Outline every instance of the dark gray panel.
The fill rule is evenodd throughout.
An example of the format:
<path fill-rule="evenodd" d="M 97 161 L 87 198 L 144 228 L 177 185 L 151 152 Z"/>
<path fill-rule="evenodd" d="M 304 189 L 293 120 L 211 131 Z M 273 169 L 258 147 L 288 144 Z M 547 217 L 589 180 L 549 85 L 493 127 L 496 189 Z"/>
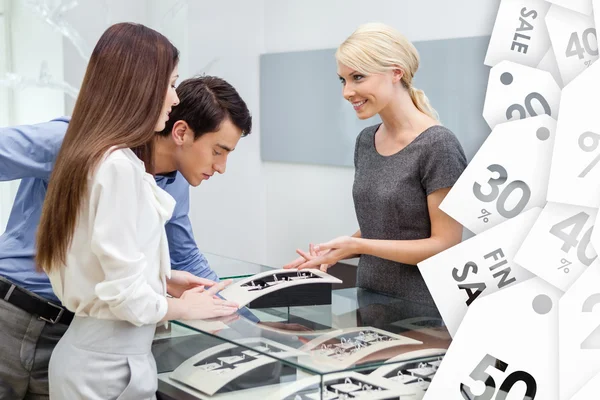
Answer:
<path fill-rule="evenodd" d="M 342 88 L 336 73 L 335 49 L 260 55 L 260 108 L 261 130 L 261 159 L 267 161 L 346 166 L 353 166 L 353 158 L 355 138 L 364 127 L 380 122 L 379 116 L 363 121 L 359 120 L 351 106 L 342 96 Z M 489 69 L 483 63 L 490 36 L 478 37 L 415 42 L 421 57 L 421 65 L 413 84 L 424 91 L 440 115 L 441 122 L 456 134 L 470 160 L 491 131 L 481 115 L 486 92 Z"/>
<path fill-rule="evenodd" d="M 483 64 L 490 36 L 429 41 L 415 43 L 421 57 L 420 69 L 415 76 L 414 85 L 425 92 L 434 107 L 439 113 L 442 124 L 454 132 L 460 141 L 470 161 L 491 131 L 482 116 L 490 68 Z"/>

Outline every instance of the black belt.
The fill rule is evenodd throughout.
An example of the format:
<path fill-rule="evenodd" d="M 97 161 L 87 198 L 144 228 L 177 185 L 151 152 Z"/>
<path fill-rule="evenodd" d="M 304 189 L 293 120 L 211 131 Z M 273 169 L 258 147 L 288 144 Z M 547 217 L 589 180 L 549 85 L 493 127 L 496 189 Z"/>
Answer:
<path fill-rule="evenodd" d="M 46 300 L 20 287 L 0 279 L 0 298 L 17 307 L 39 317 L 37 318 L 52 324 L 59 323 L 67 325 L 72 321 L 74 314 L 63 307 Z"/>

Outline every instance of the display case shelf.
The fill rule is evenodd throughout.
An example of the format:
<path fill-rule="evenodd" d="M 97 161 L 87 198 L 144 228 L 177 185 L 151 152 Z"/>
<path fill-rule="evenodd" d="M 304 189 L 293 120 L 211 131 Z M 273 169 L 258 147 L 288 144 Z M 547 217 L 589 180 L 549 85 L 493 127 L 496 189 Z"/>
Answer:
<path fill-rule="evenodd" d="M 436 308 L 359 288 L 333 290 L 331 305 L 248 309 L 242 308 L 233 316 L 210 320 L 186 321 L 173 321 L 170 332 L 177 332 L 171 336 L 164 332 L 157 334 L 154 351 L 159 371 L 159 399 L 216 399 L 220 400 L 250 398 L 300 400 L 325 399 L 405 399 L 418 400 L 423 397 L 452 340 Z M 266 267 L 233 259 L 236 268 L 228 267 L 238 279 L 270 270 Z M 227 257 L 218 257 L 222 266 L 227 265 Z"/>

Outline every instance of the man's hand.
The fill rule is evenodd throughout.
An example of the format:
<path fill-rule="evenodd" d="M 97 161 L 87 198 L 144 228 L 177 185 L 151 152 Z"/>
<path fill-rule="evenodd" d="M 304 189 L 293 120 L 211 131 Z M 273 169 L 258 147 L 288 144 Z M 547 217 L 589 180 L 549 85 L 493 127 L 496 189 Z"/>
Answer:
<path fill-rule="evenodd" d="M 171 270 L 171 279 L 167 279 L 167 292 L 172 296 L 178 298 L 186 291 L 201 286 L 207 288 L 217 284 L 213 281 L 208 279 L 198 277 L 186 271 Z"/>

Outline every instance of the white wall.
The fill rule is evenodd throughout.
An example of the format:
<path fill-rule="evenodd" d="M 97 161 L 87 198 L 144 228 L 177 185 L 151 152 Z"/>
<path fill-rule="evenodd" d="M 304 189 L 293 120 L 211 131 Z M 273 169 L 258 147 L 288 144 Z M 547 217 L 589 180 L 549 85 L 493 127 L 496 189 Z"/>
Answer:
<path fill-rule="evenodd" d="M 5 6 L 4 2 L 0 0 L 0 80 L 8 70 L 10 54 L 9 50 L 8 19 L 7 14 L 8 10 Z M 4 231 L 7 223 L 10 211 L 10 207 L 14 199 L 15 190 L 14 189 L 15 184 L 10 182 L 0 182 L 0 233 Z M 9 125 L 12 104 L 11 99 L 12 91 L 7 88 L 0 86 L 0 118 L 0 126 Z"/>
<path fill-rule="evenodd" d="M 500 0 L 455 0 L 451 1 L 435 0 L 412 1 L 406 0 L 371 0 L 367 2 L 360 0 L 331 0 L 327 1 L 311 0 L 266 0 L 265 9 L 265 46 L 267 52 L 297 51 L 327 48 L 335 48 L 361 24 L 368 22 L 382 22 L 394 26 L 411 40 L 429 40 L 487 35 L 491 33 Z"/>
<path fill-rule="evenodd" d="M 102 34 L 111 24 L 122 22 L 132 22 L 144 24 L 157 30 L 169 38 L 180 51 L 180 58 L 179 71 L 181 76 L 188 76 L 187 60 L 189 56 L 187 49 L 187 31 L 186 2 L 174 0 L 130 0 L 126 1 L 114 0 L 81 2 L 65 16 L 68 22 L 76 29 L 91 51 Z M 69 41 L 65 37 L 64 42 L 65 75 L 68 81 L 75 87 L 79 87 L 83 78 L 87 64 Z"/>
<path fill-rule="evenodd" d="M 149 25 L 150 21 L 148 8 L 151 3 L 145 0 L 129 0 L 125 1 L 111 0 L 103 0 L 101 1 L 83 1 L 76 7 L 68 11 L 65 16 L 66 21 L 79 33 L 88 50 L 90 55 L 96 43 L 104 31 L 113 23 L 128 21 Z M 74 87 L 79 88 L 82 82 L 87 66 L 87 61 L 79 53 L 75 47 L 67 38 L 63 37 L 64 70 L 66 81 Z M 71 115 L 75 102 L 73 98 L 65 97 L 65 111 L 67 115 Z"/>
<path fill-rule="evenodd" d="M 412 41 L 477 36 L 491 34 L 500 0 L 442 0 L 408 1 L 373 0 L 367 2 L 360 0 L 336 0 L 330 1 L 308 0 L 265 0 L 265 49 L 267 53 L 335 48 L 362 23 L 379 21 L 392 25 L 401 31 Z M 309 242 L 327 241 L 340 235 L 350 235 L 358 229 L 351 192 L 354 172 L 353 168 L 283 164 L 270 162 L 263 165 L 267 182 L 267 264 L 279 265 L 293 259 L 295 247 L 307 248 Z M 301 84 L 302 77 L 290 77 L 290 91 L 296 83 Z"/>
<path fill-rule="evenodd" d="M 81 2 L 79 6 L 69 11 L 65 18 L 75 28 L 91 51 L 103 32 L 112 24 L 120 22 L 134 22 L 144 24 L 157 30 L 169 38 L 180 51 L 179 71 L 181 76 L 188 76 L 187 23 L 185 2 L 173 0 L 130 0 L 126 1 L 112 0 Z M 88 64 L 80 55 L 70 41 L 64 38 L 64 56 L 65 76 L 70 84 L 78 88 L 81 84 Z M 66 112 L 70 114 L 74 105 L 74 99 L 67 98 Z"/>
<path fill-rule="evenodd" d="M 40 68 L 43 60 L 48 63 L 49 72 L 55 79 L 63 79 L 62 42 L 59 35 L 55 34 L 51 28 L 39 18 L 32 16 L 23 1 L 7 0 L 5 12 L 9 19 L 10 29 L 7 33 L 8 48 L 3 49 L 10 55 L 4 70 L 0 66 L 0 76 L 4 77 L 4 72 L 11 72 L 30 78 L 37 78 L 40 73 Z M 28 88 L 20 90 L 11 90 L 3 89 L 4 98 L 8 104 L 0 122 L 0 126 L 6 125 L 43 122 L 63 114 L 64 110 L 63 94 L 59 91 L 40 88 Z M 4 231 L 16 192 L 19 181 L 0 182 L 0 232 Z"/>
<path fill-rule="evenodd" d="M 485 35 L 491 33 L 500 0 L 425 0 L 420 2 L 403 0 L 327 0 L 223 0 L 219 1 L 143 0 L 126 1 L 106 0 L 110 7 L 111 22 L 128 20 L 147 24 L 159 30 L 173 41 L 183 54 L 180 68 L 182 79 L 201 72 L 223 77 L 236 87 L 255 116 L 253 133 L 240 141 L 237 150 L 230 155 L 227 174 L 213 178 L 192 191 L 191 217 L 197 241 L 201 250 L 271 265 L 280 265 L 294 258 L 296 247 L 306 248 L 310 241 L 317 242 L 353 233 L 357 228 L 351 193 L 354 170 L 349 168 L 265 162 L 260 161 L 259 54 L 329 48 L 335 48 L 361 23 L 379 20 L 395 26 L 413 41 Z M 36 60 L 42 56 L 61 58 L 64 46 L 64 66 L 69 81 L 77 87 L 85 69 L 71 46 L 47 27 L 31 25 L 21 12 L 15 42 L 20 48 L 17 58 L 22 68 L 38 68 Z M 79 29 L 92 46 L 106 25 L 104 10 L 98 2 L 81 2 L 79 7 L 72 11 L 70 22 Z M 24 92 L 18 95 L 18 117 L 30 123 L 61 115 L 60 99 L 39 99 Z M 302 83 L 303 77 L 290 77 L 289 90 Z M 52 74 L 61 75 L 54 69 L 59 63 L 52 63 Z M 34 115 L 28 115 L 26 109 L 33 109 Z M 43 96 L 52 96 L 48 90 Z"/>
<path fill-rule="evenodd" d="M 164 35 L 177 47 L 180 52 L 178 70 L 181 77 L 186 78 L 190 76 L 189 61 L 191 53 L 188 50 L 188 19 L 187 17 L 188 9 L 186 1 L 166 0 L 149 0 L 147 3 L 148 26 L 160 32 Z"/>
<path fill-rule="evenodd" d="M 63 80 L 64 72 L 62 39 L 54 30 L 39 17 L 32 14 L 23 1 L 11 0 L 11 30 L 12 72 L 35 79 L 39 76 L 42 62 L 46 61 L 48 65 L 48 70 L 54 79 Z M 43 88 L 28 88 L 21 90 L 13 91 L 13 117 L 12 124 L 34 123 L 43 122 L 64 114 L 64 96 L 61 91 Z"/>
<path fill-rule="evenodd" d="M 111 23 L 126 21 L 142 23 L 158 30 L 170 39 L 180 50 L 179 72 L 182 80 L 197 74 L 206 73 L 223 77 L 236 87 L 256 115 L 258 111 L 258 56 L 263 50 L 264 35 L 263 28 L 264 9 L 261 1 L 241 1 L 237 0 L 204 2 L 172 0 L 136 0 L 125 2 L 108 0 L 110 11 L 108 15 L 102 2 L 86 2 L 69 12 L 68 20 L 78 31 L 86 42 L 93 46 L 107 26 L 107 17 Z M 259 125 L 256 119 L 253 134 L 241 141 L 237 149 L 230 157 L 228 168 L 230 172 L 221 177 L 216 177 L 191 191 L 192 205 L 190 214 L 196 238 L 201 250 L 257 262 L 265 261 L 265 238 L 266 224 L 264 179 L 259 154 Z M 65 40 L 64 51 L 66 77 L 73 86 L 80 87 L 86 65 L 70 43 Z M 67 111 L 72 109 L 73 101 L 67 101 Z"/>
<path fill-rule="evenodd" d="M 208 2 L 189 2 L 188 10 L 190 73 L 202 72 L 222 77 L 234 86 L 245 100 L 253 115 L 253 133 L 240 141 L 236 149 L 229 157 L 226 175 L 216 176 L 192 190 L 191 217 L 196 238 L 201 250 L 260 263 L 268 260 L 266 250 L 271 248 L 266 241 L 266 225 L 268 204 L 266 204 L 266 181 L 260 157 L 259 84 L 259 54 L 264 51 L 264 0 L 246 1 L 223 0 Z"/>
<path fill-rule="evenodd" d="M 201 68 L 216 57 L 216 61 L 209 73 L 219 75 L 231 82 L 248 102 L 254 117 L 254 134 L 241 141 L 238 150 L 231 156 L 227 174 L 193 190 L 191 215 L 199 246 L 204 250 L 271 265 L 280 265 L 294 258 L 296 247 L 306 248 L 309 242 L 325 241 L 340 235 L 351 235 L 357 228 L 351 192 L 354 170 L 349 168 L 265 162 L 260 161 L 259 143 L 260 139 L 258 56 L 265 53 L 331 48 L 337 47 L 360 23 L 378 20 L 396 26 L 412 40 L 424 40 L 485 35 L 491 33 L 499 1 L 462 0 L 450 2 L 435 0 L 419 2 L 376 0 L 369 2 L 354 0 L 285 0 L 239 1 L 229 0 L 221 2 L 190 2 L 188 12 L 190 69 Z M 303 77 L 290 77 L 290 90 L 302 82 Z"/>
<path fill-rule="evenodd" d="M 10 24 L 9 9 L 5 3 L 5 0 L 0 0 L 0 79 L 3 79 L 5 75 L 9 70 L 11 62 L 10 41 Z M 11 118 L 12 104 L 12 90 L 0 85 L 0 104 L 2 105 L 0 108 L 0 126 L 8 125 Z"/>

